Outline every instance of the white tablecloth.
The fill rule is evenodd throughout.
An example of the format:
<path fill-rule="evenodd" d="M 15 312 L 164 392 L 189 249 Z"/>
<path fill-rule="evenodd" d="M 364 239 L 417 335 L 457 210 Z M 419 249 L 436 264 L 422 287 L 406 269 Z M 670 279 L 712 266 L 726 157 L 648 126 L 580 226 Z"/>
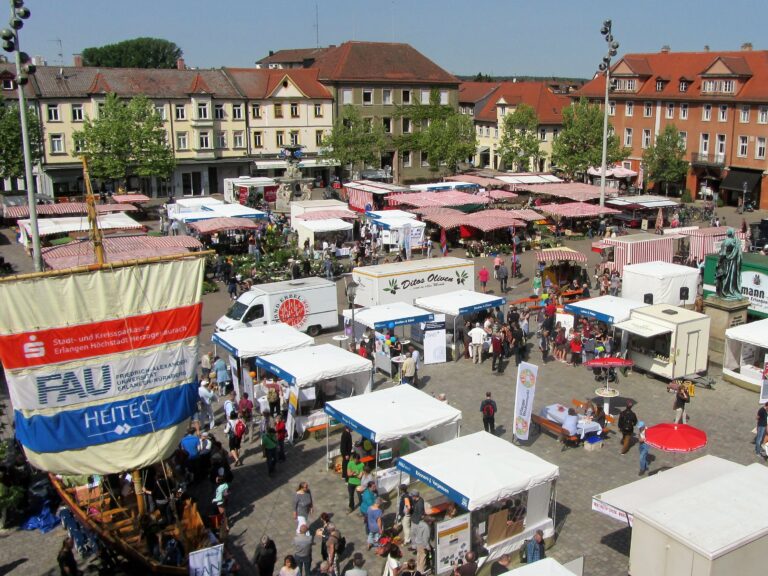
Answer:
<path fill-rule="evenodd" d="M 549 420 L 562 425 L 568 413 L 568 408 L 560 404 L 553 404 L 544 407 L 539 415 Z M 583 440 L 585 434 L 594 433 L 601 434 L 602 429 L 598 423 L 587 419 L 583 415 L 579 415 L 579 422 L 577 426 L 577 432 Z"/>

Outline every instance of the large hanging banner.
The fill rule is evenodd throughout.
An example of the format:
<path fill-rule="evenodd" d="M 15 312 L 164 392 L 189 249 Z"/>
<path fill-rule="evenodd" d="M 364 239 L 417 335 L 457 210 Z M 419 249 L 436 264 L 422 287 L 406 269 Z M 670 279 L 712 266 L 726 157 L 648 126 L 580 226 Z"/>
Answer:
<path fill-rule="evenodd" d="M 174 451 L 195 410 L 198 395 L 196 375 L 198 339 L 201 327 L 200 303 L 204 258 L 194 257 L 72 274 L 61 274 L 0 282 L 0 360 L 4 367 L 14 410 L 15 431 L 32 466 L 58 474 L 108 474 L 139 468 L 167 457 Z"/>
<path fill-rule="evenodd" d="M 457 561 L 463 560 L 466 552 L 470 551 L 470 538 L 471 534 L 470 525 L 470 514 L 465 514 L 437 523 L 435 531 L 436 539 L 436 552 L 435 557 L 437 564 L 437 574 L 442 574 L 453 571 Z"/>
<path fill-rule="evenodd" d="M 538 366 L 527 362 L 523 362 L 518 366 L 513 423 L 513 428 L 515 437 L 521 440 L 528 440 L 536 384 L 538 372 Z"/>
<path fill-rule="evenodd" d="M 762 382 L 760 398 L 760 403 L 765 404 L 768 400 L 768 354 L 765 354 L 762 375 Z"/>
<path fill-rule="evenodd" d="M 230 368 L 231 368 L 230 372 L 232 380 L 233 386 L 236 396 L 236 402 L 240 403 L 239 402 L 241 396 L 240 383 L 240 373 L 238 365 L 238 360 L 233 356 L 229 356 Z"/>
<path fill-rule="evenodd" d="M 424 323 L 423 343 L 424 355 L 424 364 L 433 364 L 446 362 L 446 337 L 445 314 L 435 314 L 433 321 Z"/>
<path fill-rule="evenodd" d="M 223 543 L 215 546 L 194 551 L 189 553 L 189 572 L 190 576 L 220 576 L 221 574 L 223 559 Z"/>

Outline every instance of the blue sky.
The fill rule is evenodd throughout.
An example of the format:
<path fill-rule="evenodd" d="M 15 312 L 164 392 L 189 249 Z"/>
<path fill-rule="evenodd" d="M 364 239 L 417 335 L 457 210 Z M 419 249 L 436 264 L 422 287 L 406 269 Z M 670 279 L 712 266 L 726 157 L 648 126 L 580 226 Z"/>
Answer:
<path fill-rule="evenodd" d="M 71 65 L 72 55 L 89 46 L 96 46 L 140 36 L 163 37 L 181 46 L 188 65 L 202 67 L 249 66 L 273 49 L 316 46 L 315 6 L 318 6 L 320 45 L 338 44 L 346 40 L 396 41 L 409 43 L 449 71 L 456 74 L 529 75 L 592 76 L 606 49 L 599 30 L 605 17 L 613 20 L 615 38 L 621 43 L 620 53 L 658 51 L 666 43 L 676 51 L 697 51 L 708 45 L 714 50 L 736 50 L 745 42 L 752 42 L 756 50 L 768 48 L 763 36 L 765 0 L 612 0 L 268 0 L 25 0 L 33 14 L 21 32 L 22 48 L 31 55 L 43 55 L 50 65 L 61 64 L 58 40 L 62 43 L 63 64 Z"/>

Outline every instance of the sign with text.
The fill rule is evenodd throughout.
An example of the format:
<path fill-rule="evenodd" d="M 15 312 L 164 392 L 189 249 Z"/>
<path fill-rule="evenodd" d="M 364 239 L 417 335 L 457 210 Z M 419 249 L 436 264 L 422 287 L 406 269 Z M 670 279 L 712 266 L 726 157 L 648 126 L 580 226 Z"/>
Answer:
<path fill-rule="evenodd" d="M 513 422 L 513 429 L 515 437 L 521 440 L 527 440 L 529 435 L 530 424 L 538 372 L 538 366 L 523 361 L 518 367 Z"/>

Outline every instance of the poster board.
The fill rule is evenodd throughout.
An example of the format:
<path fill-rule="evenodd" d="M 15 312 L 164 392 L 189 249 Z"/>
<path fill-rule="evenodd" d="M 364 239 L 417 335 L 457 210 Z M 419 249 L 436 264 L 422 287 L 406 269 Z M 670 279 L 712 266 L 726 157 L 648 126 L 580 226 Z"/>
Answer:
<path fill-rule="evenodd" d="M 437 523 L 435 531 L 436 537 L 436 545 L 435 564 L 437 574 L 444 574 L 452 571 L 455 563 L 465 555 L 470 549 L 470 514 L 465 514 Z"/>
<path fill-rule="evenodd" d="M 766 354 L 764 358 L 762 374 L 762 382 L 760 396 L 760 400 L 761 404 L 765 404 L 768 400 L 768 354 Z"/>
<path fill-rule="evenodd" d="M 447 357 L 446 344 L 445 314 L 435 314 L 433 321 L 424 323 L 423 347 L 424 351 L 424 364 L 433 364 L 446 362 Z"/>
<path fill-rule="evenodd" d="M 574 325 L 574 316 L 571 314 L 561 313 L 556 313 L 555 319 L 557 324 L 558 321 L 564 329 L 565 327 L 566 335 L 569 330 L 573 329 Z"/>
<path fill-rule="evenodd" d="M 233 356 L 229 356 L 230 368 L 230 372 L 233 386 L 236 396 L 236 401 L 238 404 L 241 397 L 240 384 L 240 373 L 238 365 L 238 360 Z"/>

